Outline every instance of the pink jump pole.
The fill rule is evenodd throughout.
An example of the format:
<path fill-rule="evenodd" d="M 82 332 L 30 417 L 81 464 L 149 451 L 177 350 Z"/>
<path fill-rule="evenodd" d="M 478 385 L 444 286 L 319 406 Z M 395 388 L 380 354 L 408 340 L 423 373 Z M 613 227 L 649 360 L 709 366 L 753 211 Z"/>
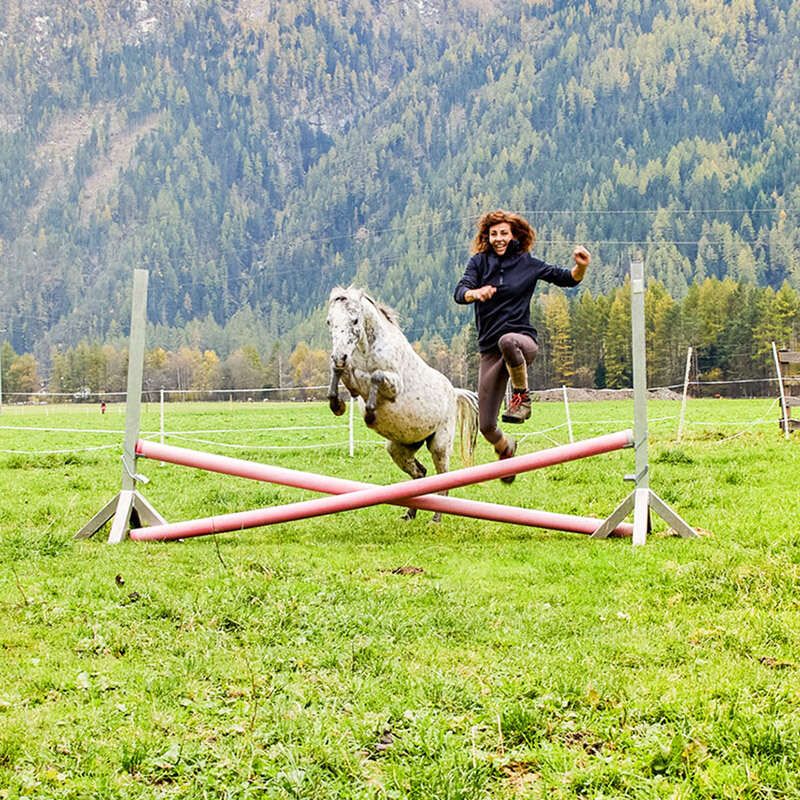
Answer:
<path fill-rule="evenodd" d="M 632 446 L 633 442 L 632 430 L 619 432 L 508 459 L 385 486 L 367 487 L 336 496 L 321 498 L 280 506 L 131 530 L 130 537 L 138 541 L 181 539 L 292 521 L 384 503 L 395 503 L 424 495 L 545 467 Z"/>
<path fill-rule="evenodd" d="M 360 490 L 378 488 L 373 484 L 336 478 L 196 451 L 188 449 L 139 440 L 136 446 L 136 455 L 151 459 L 241 477 L 337 495 Z M 425 495 L 397 502 L 397 504 L 414 508 L 500 522 L 578 533 L 592 534 L 603 521 L 595 518 L 555 513 L 436 495 Z M 633 526 L 622 522 L 614 531 L 615 536 L 631 536 Z"/>

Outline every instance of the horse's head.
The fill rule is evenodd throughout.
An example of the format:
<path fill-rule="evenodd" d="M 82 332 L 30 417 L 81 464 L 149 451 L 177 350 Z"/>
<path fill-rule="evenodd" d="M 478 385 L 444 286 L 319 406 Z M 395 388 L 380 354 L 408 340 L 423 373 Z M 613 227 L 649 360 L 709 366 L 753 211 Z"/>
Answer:
<path fill-rule="evenodd" d="M 346 368 L 352 361 L 352 356 L 364 336 L 364 317 L 361 299 L 361 292 L 352 288 L 348 289 L 337 287 L 332 290 L 329 298 L 327 322 L 330 332 L 332 344 L 331 349 L 331 362 L 334 369 L 340 371 Z"/>

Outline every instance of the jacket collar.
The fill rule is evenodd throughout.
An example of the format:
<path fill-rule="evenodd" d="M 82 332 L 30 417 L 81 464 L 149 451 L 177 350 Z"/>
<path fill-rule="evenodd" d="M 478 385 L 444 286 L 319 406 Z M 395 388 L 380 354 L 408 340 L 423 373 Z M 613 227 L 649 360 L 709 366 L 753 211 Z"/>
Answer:
<path fill-rule="evenodd" d="M 508 262 L 520 253 L 520 245 L 517 239 L 513 239 L 509 244 L 503 256 L 498 256 L 491 247 L 486 253 L 489 270 L 491 272 L 503 264 Z"/>

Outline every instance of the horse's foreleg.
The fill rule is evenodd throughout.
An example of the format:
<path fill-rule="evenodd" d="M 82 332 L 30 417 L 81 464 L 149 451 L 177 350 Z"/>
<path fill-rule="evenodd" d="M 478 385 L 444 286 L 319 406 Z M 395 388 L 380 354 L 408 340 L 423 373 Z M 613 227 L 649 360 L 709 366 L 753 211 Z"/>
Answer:
<path fill-rule="evenodd" d="M 372 374 L 371 380 L 378 384 L 379 391 L 382 396 L 391 401 L 394 401 L 402 388 L 402 380 L 397 372 L 378 370 Z"/>
<path fill-rule="evenodd" d="M 368 396 L 365 403 L 364 416 L 364 420 L 367 425 L 370 426 L 374 424 L 376 417 L 375 411 L 377 406 L 378 384 L 373 378 L 371 381 Z"/>
<path fill-rule="evenodd" d="M 331 368 L 331 380 L 327 397 L 331 411 L 338 416 L 344 413 L 346 406 L 343 400 L 339 397 L 338 390 L 339 381 L 342 373 L 341 369 Z"/>
<path fill-rule="evenodd" d="M 377 406 L 377 401 L 379 395 L 391 401 L 395 400 L 401 388 L 401 383 L 399 375 L 394 372 L 385 372 L 381 370 L 376 370 L 370 376 L 370 388 L 366 402 L 364 418 L 367 425 L 372 425 L 375 421 L 375 413 Z"/>

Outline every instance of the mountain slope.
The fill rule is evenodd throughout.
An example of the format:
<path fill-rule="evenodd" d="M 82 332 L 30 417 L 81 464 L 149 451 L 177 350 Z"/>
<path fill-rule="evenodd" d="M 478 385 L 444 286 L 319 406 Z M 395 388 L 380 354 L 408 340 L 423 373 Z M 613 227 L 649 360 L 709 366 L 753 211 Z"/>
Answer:
<path fill-rule="evenodd" d="M 287 0 L 280 3 L 90 0 L 76 8 L 39 1 L 0 0 L 3 43 L 0 95 L 9 111 L 0 120 L 0 315 L 16 350 L 42 354 L 85 337 L 112 340 L 126 331 L 131 269 L 144 266 L 151 271 L 150 317 L 161 337 L 199 336 L 246 313 L 259 320 L 261 344 L 320 331 L 318 310 L 332 285 L 356 280 L 399 309 L 411 339 L 437 334 L 449 341 L 469 320 L 450 300 L 451 289 L 466 260 L 475 217 L 488 207 L 503 206 L 526 212 L 539 232 L 538 252 L 550 261 L 567 262 L 574 242 L 585 242 L 596 255 L 585 285 L 600 292 L 620 284 L 631 249 L 643 249 L 650 269 L 676 297 L 705 276 L 800 287 L 796 37 L 800 26 L 797 3 L 600 0 L 579 5 L 437 1 Z"/>

